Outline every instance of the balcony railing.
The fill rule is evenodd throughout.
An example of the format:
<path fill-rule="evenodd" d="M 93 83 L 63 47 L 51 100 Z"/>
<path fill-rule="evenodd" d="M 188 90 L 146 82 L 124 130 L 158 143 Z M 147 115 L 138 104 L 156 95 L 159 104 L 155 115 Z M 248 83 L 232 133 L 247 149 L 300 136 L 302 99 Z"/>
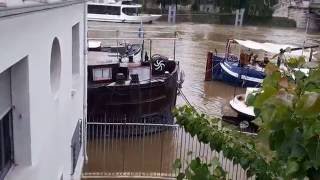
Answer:
<path fill-rule="evenodd" d="M 98 122 L 89 122 L 87 125 L 87 152 L 88 160 L 84 167 L 82 175 L 84 179 L 105 178 L 144 178 L 149 179 L 153 178 L 160 179 L 173 179 L 178 175 L 173 169 L 173 165 L 176 159 L 182 159 L 182 169 L 185 169 L 188 164 L 196 157 L 200 157 L 204 162 L 210 162 L 214 158 L 218 158 L 224 170 L 228 171 L 228 179 L 238 180 L 247 179 L 246 172 L 240 166 L 225 158 L 222 153 L 211 151 L 209 145 L 201 143 L 196 138 L 185 132 L 179 125 L 159 124 L 131 123 L 108 123 L 100 121 Z"/>

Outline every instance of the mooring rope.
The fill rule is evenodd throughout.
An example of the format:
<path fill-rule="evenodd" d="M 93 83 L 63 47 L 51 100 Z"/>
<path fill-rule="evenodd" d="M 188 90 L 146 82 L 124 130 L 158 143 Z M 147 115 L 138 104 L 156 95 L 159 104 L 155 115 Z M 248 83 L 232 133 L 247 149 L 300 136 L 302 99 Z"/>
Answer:
<path fill-rule="evenodd" d="M 194 107 L 190 102 L 181 89 L 182 88 L 178 88 L 178 90 L 181 95 L 181 96 L 186 103 L 191 107 L 194 108 Z"/>

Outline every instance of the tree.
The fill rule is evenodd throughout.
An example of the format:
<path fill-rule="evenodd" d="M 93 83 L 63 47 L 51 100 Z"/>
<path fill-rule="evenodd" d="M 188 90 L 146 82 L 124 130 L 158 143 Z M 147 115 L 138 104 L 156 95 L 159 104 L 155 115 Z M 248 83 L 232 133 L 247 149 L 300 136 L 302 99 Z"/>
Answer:
<path fill-rule="evenodd" d="M 249 16 L 254 16 L 271 17 L 273 12 L 273 11 L 271 7 L 271 3 L 270 0 L 248 0 L 247 2 L 246 9 L 248 13 Z"/>
<path fill-rule="evenodd" d="M 228 158 L 246 170 L 248 176 L 255 175 L 256 179 L 270 180 L 275 179 L 291 180 L 292 179 L 301 179 L 320 180 L 320 67 L 310 71 L 308 75 L 292 69 L 300 66 L 299 59 L 291 59 L 289 71 L 284 72 L 274 65 L 270 64 L 266 67 L 266 77 L 263 82 L 262 87 L 256 94 L 248 97 L 248 104 L 254 106 L 256 117 L 255 122 L 260 128 L 257 137 L 253 139 L 226 128 L 222 127 L 217 124 L 218 118 L 211 118 L 206 115 L 198 113 L 193 107 L 182 107 L 177 109 L 174 113 L 178 124 L 184 127 L 186 131 L 192 136 L 197 136 L 198 140 L 203 143 L 208 144 L 212 150 L 223 153 L 224 157 Z M 179 177 L 186 177 L 191 168 L 192 172 L 191 177 L 198 176 L 206 174 L 208 176 L 197 179 L 206 180 L 217 179 L 214 174 L 207 171 L 211 164 L 206 164 L 196 159 L 186 170 L 184 174 L 182 171 Z M 220 173 L 219 177 L 224 178 L 224 175 Z"/>
<path fill-rule="evenodd" d="M 268 151 L 273 152 L 273 158 L 279 163 L 281 171 L 281 176 L 285 179 L 304 179 L 305 177 L 316 180 L 320 179 L 320 68 L 310 71 L 308 76 L 299 71 L 289 73 L 285 72 L 280 72 L 276 67 L 269 65 L 267 69 L 267 76 L 264 81 L 261 91 L 255 96 L 250 96 L 248 102 L 255 107 L 256 120 L 255 121 L 260 127 L 259 140 L 268 143 L 265 147 Z M 295 64 L 299 67 L 299 60 L 291 59 L 295 63 L 290 63 L 293 68 Z"/>
<path fill-rule="evenodd" d="M 220 8 L 222 13 L 230 13 L 234 10 L 244 8 L 246 9 L 246 14 L 250 16 L 258 16 L 271 17 L 273 12 L 271 7 L 274 5 L 275 1 L 276 0 L 217 0 L 217 4 Z"/>

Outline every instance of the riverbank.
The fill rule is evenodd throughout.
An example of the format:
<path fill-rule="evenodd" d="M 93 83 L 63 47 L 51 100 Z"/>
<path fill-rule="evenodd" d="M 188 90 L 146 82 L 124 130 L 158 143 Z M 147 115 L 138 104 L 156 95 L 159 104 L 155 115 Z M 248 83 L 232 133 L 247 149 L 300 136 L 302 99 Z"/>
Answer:
<path fill-rule="evenodd" d="M 234 25 L 235 21 L 235 15 L 227 14 L 202 14 L 196 13 L 198 14 L 177 14 L 176 18 L 176 22 L 178 23 L 183 22 L 189 22 L 203 24 L 213 24 L 230 25 Z M 293 20 L 287 18 L 279 17 L 274 17 L 270 18 L 253 16 L 249 16 L 244 19 L 243 25 L 257 26 L 268 27 L 281 27 L 296 28 L 296 22 Z M 158 20 L 161 21 L 166 21 L 168 20 L 168 16 L 169 15 L 165 14 Z"/>
<path fill-rule="evenodd" d="M 235 14 L 225 13 L 206 13 L 195 11 L 183 11 L 179 10 L 177 13 L 176 20 L 177 23 L 185 22 L 189 22 L 203 24 L 213 24 L 230 25 L 234 25 L 235 21 Z M 283 17 L 270 17 L 250 16 L 246 16 L 244 19 L 243 25 L 267 27 L 279 27 L 292 28 L 296 28 L 297 26 L 296 22 L 294 20 Z M 156 14 L 162 14 L 162 17 L 158 20 L 161 21 L 167 21 L 168 19 L 168 13 L 167 11 L 163 12 L 162 13 L 160 9 L 145 9 L 144 11 L 145 13 Z"/>

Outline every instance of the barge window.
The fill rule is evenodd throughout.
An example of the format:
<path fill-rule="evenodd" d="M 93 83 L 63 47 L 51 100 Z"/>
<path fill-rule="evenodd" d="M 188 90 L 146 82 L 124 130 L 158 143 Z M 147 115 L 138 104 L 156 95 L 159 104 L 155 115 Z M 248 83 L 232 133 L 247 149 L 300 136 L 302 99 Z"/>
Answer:
<path fill-rule="evenodd" d="M 131 1 L 123 1 L 122 4 L 125 5 L 135 5 L 135 3 Z"/>
<path fill-rule="evenodd" d="M 99 14 L 116 15 L 120 15 L 120 7 L 118 6 L 110 6 L 94 5 L 88 5 L 88 13 L 93 14 Z"/>
<path fill-rule="evenodd" d="M 5 116 L 0 119 L 0 179 L 3 179 L 9 170 L 13 163 L 13 137 L 12 120 L 11 111 L 9 111 Z"/>
<path fill-rule="evenodd" d="M 138 8 L 124 8 L 122 9 L 123 13 L 125 13 L 127 15 L 131 16 L 135 16 L 140 14 L 141 12 L 142 11 Z"/>
<path fill-rule="evenodd" d="M 94 81 L 107 80 L 111 80 L 112 78 L 112 69 L 110 68 L 96 68 L 98 69 L 93 69 L 93 79 Z"/>

